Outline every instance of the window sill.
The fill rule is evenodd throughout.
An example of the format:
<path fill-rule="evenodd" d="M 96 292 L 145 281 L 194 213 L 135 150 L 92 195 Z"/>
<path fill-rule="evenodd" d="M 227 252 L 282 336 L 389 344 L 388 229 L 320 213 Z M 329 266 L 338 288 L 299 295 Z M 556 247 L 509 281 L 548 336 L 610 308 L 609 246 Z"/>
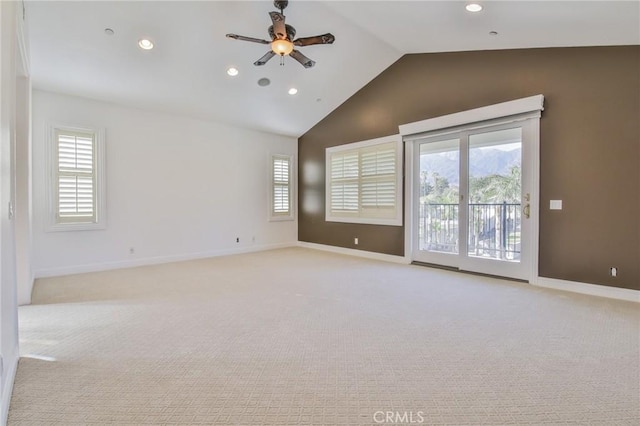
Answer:
<path fill-rule="evenodd" d="M 295 217 L 291 216 L 271 216 L 269 219 L 270 222 L 275 222 L 294 221 L 295 219 Z"/>
<path fill-rule="evenodd" d="M 55 232 L 78 231 L 83 231 L 102 230 L 106 229 L 106 223 L 67 223 L 63 224 L 49 224 L 45 230 L 47 232 Z"/>
<path fill-rule="evenodd" d="M 375 219 L 371 218 L 349 217 L 326 217 L 324 221 L 329 222 L 352 223 L 359 224 L 378 225 L 391 226 L 403 226 L 402 219 L 393 218 L 395 219 Z"/>

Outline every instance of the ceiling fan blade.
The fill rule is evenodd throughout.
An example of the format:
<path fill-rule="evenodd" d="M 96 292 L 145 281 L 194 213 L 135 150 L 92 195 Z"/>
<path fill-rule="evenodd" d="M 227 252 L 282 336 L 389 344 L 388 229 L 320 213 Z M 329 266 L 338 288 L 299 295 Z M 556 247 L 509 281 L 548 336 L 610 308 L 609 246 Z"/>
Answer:
<path fill-rule="evenodd" d="M 310 37 L 299 38 L 293 41 L 293 44 L 297 46 L 304 46 L 320 44 L 331 44 L 335 41 L 335 37 L 330 33 L 326 33 L 326 34 Z"/>
<path fill-rule="evenodd" d="M 254 61 L 254 65 L 259 66 L 265 65 L 272 57 L 276 55 L 275 52 L 271 51 L 269 51 L 262 57 L 255 62 Z"/>
<path fill-rule="evenodd" d="M 274 33 L 278 39 L 287 39 L 287 34 L 285 24 L 285 16 L 281 13 L 273 11 L 269 13 L 273 23 L 273 29 Z"/>
<path fill-rule="evenodd" d="M 314 66 L 316 62 L 310 59 L 303 54 L 297 50 L 294 49 L 290 54 L 291 57 L 300 63 L 306 68 L 310 68 Z"/>
<path fill-rule="evenodd" d="M 226 37 L 238 40 L 253 42 L 263 44 L 270 44 L 272 43 L 266 40 L 256 38 L 243 36 L 235 34 L 226 34 Z"/>

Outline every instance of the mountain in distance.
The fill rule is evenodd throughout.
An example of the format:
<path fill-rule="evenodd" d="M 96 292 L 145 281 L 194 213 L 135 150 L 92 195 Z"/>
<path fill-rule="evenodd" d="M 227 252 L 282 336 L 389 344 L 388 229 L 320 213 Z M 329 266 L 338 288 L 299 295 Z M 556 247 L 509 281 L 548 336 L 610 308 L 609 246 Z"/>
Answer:
<path fill-rule="evenodd" d="M 493 148 L 473 149 L 470 155 L 470 172 L 473 177 L 481 177 L 495 174 L 508 175 L 512 166 L 521 164 L 521 148 L 517 148 L 509 151 Z M 430 175 L 435 172 L 441 176 L 446 178 L 450 184 L 458 186 L 459 182 L 459 152 L 445 152 L 440 153 L 421 155 L 420 160 L 420 166 L 421 172 L 427 171 Z"/>

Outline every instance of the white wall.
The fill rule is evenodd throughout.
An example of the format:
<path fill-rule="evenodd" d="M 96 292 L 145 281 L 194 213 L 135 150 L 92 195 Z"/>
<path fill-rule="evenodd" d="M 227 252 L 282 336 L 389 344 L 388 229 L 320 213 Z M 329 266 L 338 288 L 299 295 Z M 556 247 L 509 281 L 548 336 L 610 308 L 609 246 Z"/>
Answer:
<path fill-rule="evenodd" d="M 33 143 L 33 267 L 36 277 L 48 276 L 231 253 L 294 244 L 297 240 L 297 221 L 268 222 L 269 205 L 270 153 L 294 154 L 297 159 L 297 139 L 264 133 L 203 121 L 127 108 L 90 100 L 34 90 L 32 102 Z M 45 232 L 47 208 L 46 203 L 45 156 L 46 126 L 53 123 L 88 127 L 105 128 L 107 228 L 103 230 L 55 232 Z"/>
<path fill-rule="evenodd" d="M 31 199 L 31 175 L 32 171 L 31 158 L 31 141 L 30 137 L 31 121 L 31 88 L 30 79 L 23 74 L 17 77 L 16 84 L 16 146 L 15 159 L 16 163 L 15 192 L 16 203 L 14 220 L 15 224 L 16 274 L 18 289 L 17 299 L 19 305 L 30 304 L 34 278 L 31 267 L 31 224 L 32 220 Z"/>
<path fill-rule="evenodd" d="M 0 2 L 0 285 L 0 328 L 1 332 L 0 345 L 0 387 L 1 403 L 0 424 L 5 424 L 19 355 L 18 340 L 17 292 L 16 275 L 16 257 L 14 233 L 15 225 L 11 212 L 15 205 L 15 171 L 16 167 L 15 158 L 16 122 L 16 88 L 18 80 L 18 61 L 21 65 L 23 61 L 19 52 L 28 53 L 24 44 L 22 15 L 17 2 Z M 17 46 L 22 42 L 22 50 Z"/>

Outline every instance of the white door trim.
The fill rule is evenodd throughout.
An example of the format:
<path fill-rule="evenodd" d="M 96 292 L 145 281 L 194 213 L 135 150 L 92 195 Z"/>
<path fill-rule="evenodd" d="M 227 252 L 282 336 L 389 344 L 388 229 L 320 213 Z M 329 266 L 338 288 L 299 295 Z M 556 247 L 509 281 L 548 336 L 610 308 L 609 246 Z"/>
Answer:
<path fill-rule="evenodd" d="M 532 138 L 528 147 L 531 169 L 531 185 L 533 189 L 531 193 L 531 211 L 530 215 L 531 225 L 529 248 L 531 259 L 527 280 L 531 283 L 536 282 L 538 275 L 539 217 L 539 181 L 540 165 L 539 119 L 544 106 L 544 98 L 542 94 L 529 97 L 425 120 L 398 126 L 405 146 L 405 257 L 413 260 L 414 238 L 414 181 L 415 177 L 414 154 L 414 141 L 425 136 L 425 133 L 439 131 L 458 126 L 479 123 L 478 127 L 491 126 L 499 123 L 527 119 L 534 119 Z"/>
<path fill-rule="evenodd" d="M 454 127 L 460 125 L 464 125 L 504 117 L 536 111 L 543 111 L 544 96 L 542 94 L 528 97 L 460 112 L 437 117 L 401 125 L 399 127 L 401 137 Z"/>
<path fill-rule="evenodd" d="M 413 204 L 414 194 L 413 190 L 414 184 L 414 145 L 413 141 L 407 141 L 403 139 L 404 144 L 405 158 L 404 165 L 405 169 L 404 180 L 404 232 L 404 257 L 411 260 L 413 259 L 413 246 L 414 238 L 413 231 L 414 227 L 413 218 Z"/>

